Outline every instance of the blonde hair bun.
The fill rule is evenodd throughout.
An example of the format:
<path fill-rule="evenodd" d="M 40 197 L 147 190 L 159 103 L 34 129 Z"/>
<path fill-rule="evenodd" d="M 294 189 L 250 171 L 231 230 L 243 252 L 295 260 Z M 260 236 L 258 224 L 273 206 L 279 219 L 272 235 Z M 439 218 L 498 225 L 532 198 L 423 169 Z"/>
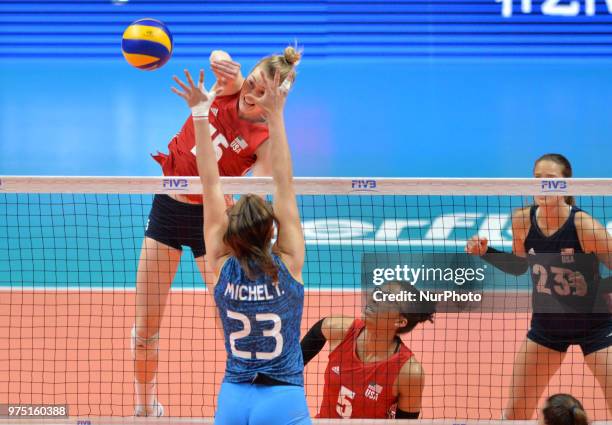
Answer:
<path fill-rule="evenodd" d="M 301 58 L 301 53 L 292 46 L 289 46 L 284 49 L 284 51 L 283 55 L 285 60 L 289 65 L 296 66 L 299 62 Z"/>

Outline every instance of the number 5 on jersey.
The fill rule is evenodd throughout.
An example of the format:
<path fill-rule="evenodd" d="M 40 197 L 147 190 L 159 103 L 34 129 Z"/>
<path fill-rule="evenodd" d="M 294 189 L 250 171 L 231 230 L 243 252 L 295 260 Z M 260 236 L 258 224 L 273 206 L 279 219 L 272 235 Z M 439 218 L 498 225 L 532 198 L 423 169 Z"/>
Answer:
<path fill-rule="evenodd" d="M 351 418 L 352 412 L 352 401 L 355 397 L 355 393 L 349 389 L 343 386 L 341 386 L 336 407 L 336 412 L 343 418 Z"/>

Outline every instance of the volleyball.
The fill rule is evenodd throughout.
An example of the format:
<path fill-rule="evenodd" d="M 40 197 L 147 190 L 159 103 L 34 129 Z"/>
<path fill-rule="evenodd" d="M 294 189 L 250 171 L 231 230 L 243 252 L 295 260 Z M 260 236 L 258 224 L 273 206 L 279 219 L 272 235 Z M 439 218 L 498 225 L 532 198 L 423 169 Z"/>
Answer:
<path fill-rule="evenodd" d="M 165 24 L 160 21 L 149 18 L 145 18 L 136 21 L 129 25 L 123 34 L 122 41 L 122 53 L 128 63 L 136 68 L 144 70 L 154 70 L 161 67 L 170 59 L 173 49 L 173 42 L 172 35 Z"/>

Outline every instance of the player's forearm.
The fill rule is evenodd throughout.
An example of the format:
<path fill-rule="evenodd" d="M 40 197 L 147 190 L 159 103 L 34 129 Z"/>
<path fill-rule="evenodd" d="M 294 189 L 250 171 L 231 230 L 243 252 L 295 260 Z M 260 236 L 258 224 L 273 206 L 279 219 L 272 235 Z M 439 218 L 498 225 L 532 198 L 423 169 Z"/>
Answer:
<path fill-rule="evenodd" d="M 269 142 L 272 143 L 271 150 L 272 175 L 273 179 L 279 183 L 291 182 L 293 176 L 291 155 L 286 134 L 282 113 L 271 117 L 268 121 L 269 137 Z"/>
<path fill-rule="evenodd" d="M 528 262 L 526 258 L 520 257 L 511 253 L 507 253 L 494 249 L 496 248 L 489 247 L 485 255 L 482 256 L 482 259 L 502 271 L 517 276 L 524 274 L 528 268 Z"/>
<path fill-rule="evenodd" d="M 196 159 L 198 171 L 203 186 L 215 184 L 219 181 L 219 176 L 218 167 L 211 139 L 208 120 L 206 119 L 194 119 L 194 127 L 196 147 Z"/>

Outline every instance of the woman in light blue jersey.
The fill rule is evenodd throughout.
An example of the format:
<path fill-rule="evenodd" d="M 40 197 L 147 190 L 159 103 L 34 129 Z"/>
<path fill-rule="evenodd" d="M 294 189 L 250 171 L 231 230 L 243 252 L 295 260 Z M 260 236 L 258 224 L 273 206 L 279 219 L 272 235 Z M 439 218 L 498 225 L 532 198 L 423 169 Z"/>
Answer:
<path fill-rule="evenodd" d="M 245 95 L 244 103 L 261 107 L 268 125 L 273 179 L 275 186 L 273 207 L 259 196 L 245 195 L 228 211 L 224 198 L 208 124 L 208 112 L 216 93 L 204 90 L 202 70 L 197 88 L 186 70 L 187 84 L 175 79 L 183 91 L 172 89 L 186 100 L 192 111 L 196 137 L 197 162 L 204 193 L 204 231 L 208 261 L 216 277 L 214 294 L 223 328 L 227 355 L 226 372 L 219 396 L 215 425 L 266 425 L 311 424 L 304 394 L 303 363 L 299 339 L 304 297 L 302 274 L 305 252 L 304 241 L 292 179 L 292 163 L 284 126 L 283 110 L 288 90 L 295 74 L 291 66 L 289 73 L 266 68 L 257 78 L 266 90 Z M 275 223 L 278 229 L 276 243 L 272 245 Z M 298 62 L 292 58 L 287 64 Z"/>

